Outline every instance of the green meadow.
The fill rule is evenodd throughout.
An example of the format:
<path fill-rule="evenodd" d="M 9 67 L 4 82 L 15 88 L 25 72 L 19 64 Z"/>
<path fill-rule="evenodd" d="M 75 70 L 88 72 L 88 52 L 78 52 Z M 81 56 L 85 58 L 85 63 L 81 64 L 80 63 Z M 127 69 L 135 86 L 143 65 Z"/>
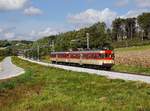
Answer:
<path fill-rule="evenodd" d="M 6 80 L 0 81 L 0 110 L 3 111 L 150 111 L 150 85 L 144 83 L 120 80 L 114 80 L 108 79 L 104 77 L 95 75 L 91 75 L 84 73 L 73 72 L 60 69 L 53 68 L 41 66 L 33 63 L 27 62 L 16 57 L 13 57 L 13 63 L 25 69 L 26 73 L 18 77 Z"/>

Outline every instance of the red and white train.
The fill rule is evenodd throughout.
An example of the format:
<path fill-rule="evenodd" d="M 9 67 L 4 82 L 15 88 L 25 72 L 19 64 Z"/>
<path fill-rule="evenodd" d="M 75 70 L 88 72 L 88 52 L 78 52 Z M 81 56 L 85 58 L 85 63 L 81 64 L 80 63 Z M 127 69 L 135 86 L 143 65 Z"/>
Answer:
<path fill-rule="evenodd" d="M 60 64 L 58 63 L 69 64 L 85 65 L 93 66 L 97 66 L 102 68 L 111 69 L 111 68 L 114 64 L 114 52 L 111 50 L 101 50 L 97 51 L 80 51 L 64 52 L 52 52 L 51 55 L 51 61 L 52 63 L 56 63 Z"/>

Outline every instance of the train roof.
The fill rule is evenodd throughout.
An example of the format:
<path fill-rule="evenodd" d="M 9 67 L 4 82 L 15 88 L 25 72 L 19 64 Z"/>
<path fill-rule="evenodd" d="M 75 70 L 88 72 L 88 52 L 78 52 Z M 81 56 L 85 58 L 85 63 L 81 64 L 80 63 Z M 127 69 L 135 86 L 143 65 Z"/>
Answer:
<path fill-rule="evenodd" d="M 97 50 L 95 51 L 72 51 L 68 52 L 70 51 L 64 52 L 51 52 L 51 54 L 61 54 L 66 53 L 64 54 L 71 53 L 104 53 L 104 51 L 113 51 L 111 50 Z"/>

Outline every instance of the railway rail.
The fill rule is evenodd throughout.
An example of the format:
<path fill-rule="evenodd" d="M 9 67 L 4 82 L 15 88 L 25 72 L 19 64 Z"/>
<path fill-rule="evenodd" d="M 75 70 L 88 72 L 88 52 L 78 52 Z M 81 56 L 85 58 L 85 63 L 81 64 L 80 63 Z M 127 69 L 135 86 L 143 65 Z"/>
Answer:
<path fill-rule="evenodd" d="M 85 68 L 70 66 L 61 65 L 46 63 L 42 62 L 29 59 L 21 57 L 18 58 L 20 58 L 27 61 L 41 65 L 45 66 L 58 68 L 70 71 L 81 72 L 87 73 L 90 74 L 94 74 L 107 77 L 107 78 L 112 79 L 120 79 L 125 80 L 138 81 L 150 84 L 150 76 L 138 75 L 133 74 L 125 73 L 116 72 L 108 71 L 93 69 Z"/>

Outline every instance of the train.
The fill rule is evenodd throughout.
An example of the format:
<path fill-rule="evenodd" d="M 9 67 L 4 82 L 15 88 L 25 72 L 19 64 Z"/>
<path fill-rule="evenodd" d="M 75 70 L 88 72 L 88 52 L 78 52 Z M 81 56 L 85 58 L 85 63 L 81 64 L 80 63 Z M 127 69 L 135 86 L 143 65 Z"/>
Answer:
<path fill-rule="evenodd" d="M 52 63 L 54 64 L 58 63 L 56 64 L 64 64 L 68 65 L 73 64 L 83 66 L 83 65 L 90 66 L 94 66 L 92 67 L 96 66 L 100 68 L 104 68 L 108 70 L 110 70 L 114 64 L 114 56 L 115 58 L 114 51 L 112 50 L 98 50 L 96 51 L 78 51 L 62 52 L 51 52 L 50 57 Z"/>

